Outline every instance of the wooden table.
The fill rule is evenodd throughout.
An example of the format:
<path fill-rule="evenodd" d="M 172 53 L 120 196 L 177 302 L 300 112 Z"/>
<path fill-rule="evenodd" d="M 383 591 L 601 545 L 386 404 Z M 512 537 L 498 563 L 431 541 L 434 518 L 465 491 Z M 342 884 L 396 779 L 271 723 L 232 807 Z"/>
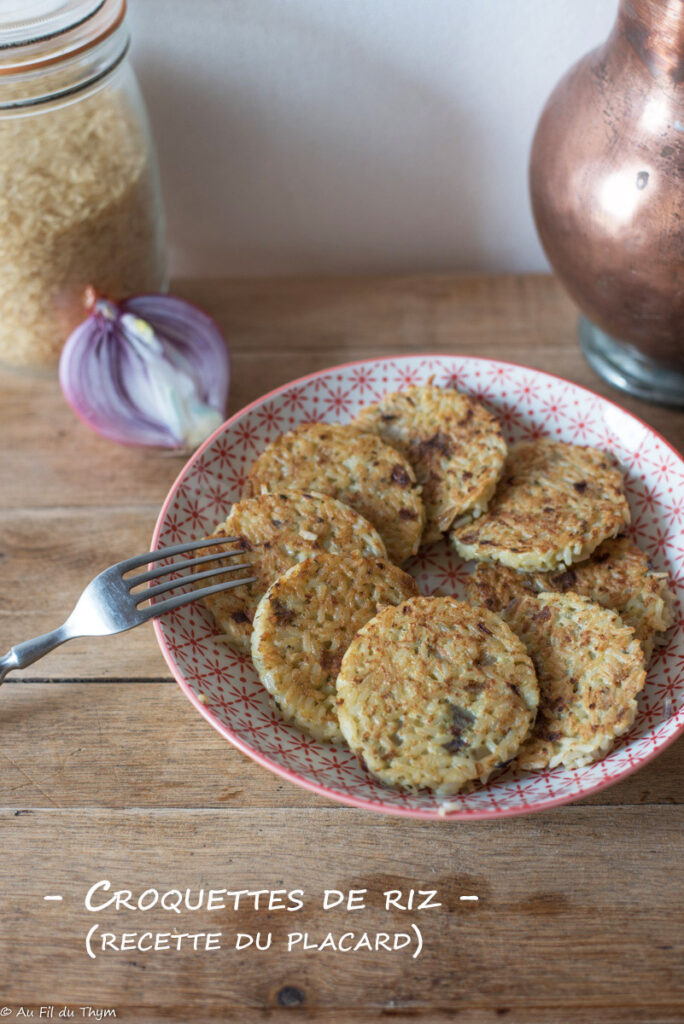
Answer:
<path fill-rule="evenodd" d="M 597 1024 L 682 1021 L 680 840 L 684 744 L 676 744 L 636 775 L 579 803 L 532 816 L 472 824 L 415 822 L 350 809 L 329 802 L 272 776 L 232 748 L 198 715 L 169 676 L 149 626 L 110 640 L 70 642 L 0 690 L 1 809 L 0 898 L 0 1015 L 19 1021 L 18 1008 L 71 1008 L 75 1019 L 96 1019 L 97 1009 L 115 1009 L 119 1020 L 143 1022 L 268 1021 L 284 1018 L 329 1021 L 505 1021 L 509 1024 Z M 233 370 L 231 412 L 292 377 L 326 366 L 372 355 L 422 351 L 460 352 L 509 359 L 561 375 L 615 398 L 582 361 L 575 338 L 575 311 L 550 277 L 442 277 L 178 282 L 174 289 L 214 314 L 230 342 Z M 92 574 L 122 557 L 148 548 L 158 508 L 182 464 L 181 457 L 118 447 L 88 432 L 72 415 L 53 380 L 30 379 L 0 374 L 2 453 L 0 642 L 6 647 L 58 623 Z M 84 901 L 89 886 L 104 878 L 116 889 L 305 889 L 302 911 L 261 913 L 252 907 L 177 915 L 161 911 L 87 912 Z M 88 958 L 84 937 L 94 923 L 110 931 L 273 932 L 273 950 L 119 951 Z M 307 931 L 312 942 L 331 932 L 403 931 L 418 922 L 426 947 L 416 960 L 404 952 L 282 951 L 286 932 Z M 682 448 L 684 415 L 625 398 L 621 402 Z M 440 909 L 384 912 L 385 889 L 438 890 Z M 320 909 L 324 889 L 367 889 L 366 910 Z"/>

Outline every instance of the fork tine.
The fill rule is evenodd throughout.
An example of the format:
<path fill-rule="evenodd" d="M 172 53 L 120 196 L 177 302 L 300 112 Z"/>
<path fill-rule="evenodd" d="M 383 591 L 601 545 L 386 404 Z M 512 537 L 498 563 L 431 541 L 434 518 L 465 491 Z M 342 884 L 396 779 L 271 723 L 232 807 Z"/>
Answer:
<path fill-rule="evenodd" d="M 138 604 L 145 600 L 152 598 L 183 585 L 229 572 L 250 568 L 252 563 L 244 563 L 244 564 L 216 567 L 199 573 L 177 578 L 154 587 L 142 591 L 136 594 L 132 595 L 135 603 Z"/>
<path fill-rule="evenodd" d="M 149 552 L 117 563 L 116 567 L 123 573 L 138 567 L 168 557 L 172 557 L 196 549 L 214 544 L 239 543 L 241 538 L 227 537 L 214 537 L 191 541 Z"/>
<path fill-rule="evenodd" d="M 140 612 L 143 621 L 162 615 L 183 605 L 222 591 L 257 581 L 257 576 L 218 584 L 176 596 L 159 603 L 153 604 Z"/>
<path fill-rule="evenodd" d="M 240 548 L 230 551 L 213 553 L 192 559 L 184 559 L 165 566 L 161 566 L 136 576 L 128 578 L 125 582 L 131 590 L 138 585 L 153 579 L 157 579 L 174 571 L 190 568 L 203 563 L 246 553 L 246 548 Z M 226 571 L 230 571 L 231 567 L 225 566 Z"/>

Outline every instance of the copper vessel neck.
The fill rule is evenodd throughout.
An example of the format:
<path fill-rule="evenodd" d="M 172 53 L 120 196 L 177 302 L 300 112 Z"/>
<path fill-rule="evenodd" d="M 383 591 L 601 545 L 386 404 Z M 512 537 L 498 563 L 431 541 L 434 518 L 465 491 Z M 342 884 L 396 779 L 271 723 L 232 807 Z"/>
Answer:
<path fill-rule="evenodd" d="M 620 0 L 615 33 L 625 39 L 654 78 L 666 78 L 676 85 L 684 82 L 684 0 Z"/>

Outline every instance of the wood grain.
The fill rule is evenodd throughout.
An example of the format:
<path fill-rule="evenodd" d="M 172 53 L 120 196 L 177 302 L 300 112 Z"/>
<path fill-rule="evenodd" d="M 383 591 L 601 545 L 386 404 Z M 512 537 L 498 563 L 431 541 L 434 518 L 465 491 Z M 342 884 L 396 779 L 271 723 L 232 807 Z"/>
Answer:
<path fill-rule="evenodd" d="M 347 809 L 294 809 L 203 811 L 42 811 L 6 816 L 0 880 L 4 926 L 14 937 L 12 961 L 33 962 L 32 1001 L 42 1003 L 91 1002 L 118 1007 L 125 1021 L 127 1005 L 177 1006 L 178 994 L 190 1006 L 210 998 L 236 1017 L 277 1006 L 278 993 L 288 986 L 302 994 L 302 1008 L 346 1012 L 348 1019 L 362 1019 L 367 1010 L 421 1013 L 491 1009 L 544 1009 L 550 1020 L 566 1020 L 566 1010 L 592 1007 L 599 1021 L 605 1009 L 628 1006 L 657 1015 L 683 998 L 678 927 L 672 907 L 671 880 L 678 867 L 677 843 L 684 820 L 682 808 L 568 808 L 524 819 L 443 827 L 433 823 L 406 823 Z M 89 887 L 102 878 L 137 895 L 147 889 L 304 890 L 301 911 L 256 911 L 253 905 L 177 915 L 157 909 L 86 912 L 83 901 Z M 319 943 L 328 932 L 406 932 L 413 920 L 423 932 L 424 950 L 416 960 L 407 953 L 282 952 L 279 956 L 233 949 L 235 933 L 272 932 L 274 945 L 281 950 L 290 931 L 306 932 Z M 222 949 L 202 955 L 110 951 L 93 961 L 84 952 L 85 933 L 97 922 L 101 931 L 222 931 Z M 439 908 L 413 912 L 383 909 L 385 891 L 436 890 Z M 324 889 L 366 889 L 365 908 L 351 913 L 320 907 Z M 7 1003 L 26 998 L 26 980 L 0 960 L 0 988 Z M 310 836 L 324 837 L 325 857 L 312 855 Z M 58 852 L 44 841 L 58 826 L 61 833 Z M 45 893 L 65 893 L 64 903 L 46 905 Z M 475 893 L 480 902 L 463 903 L 458 897 Z M 533 873 L 523 869 L 533 855 Z"/>
<path fill-rule="evenodd" d="M 270 389 L 326 366 L 377 355 L 428 351 L 469 354 L 521 363 L 566 377 L 612 399 L 640 416 L 680 449 L 684 444 L 684 413 L 650 405 L 615 392 L 602 383 L 581 358 L 576 337 L 576 313 L 556 282 L 547 276 L 366 278 L 176 282 L 174 291 L 200 304 L 216 318 L 228 341 L 232 360 L 231 414 Z M 184 461 L 184 457 L 113 445 L 88 431 L 65 404 L 56 381 L 0 371 L 0 406 L 3 424 L 3 479 L 12 483 L 2 491 L 3 508 L 28 509 L 65 506 L 138 507 L 152 520 Z"/>
<path fill-rule="evenodd" d="M 330 807 L 330 802 L 272 775 L 231 746 L 195 710 L 174 682 L 133 683 L 5 683 L 0 695 L 0 733 L 12 737 L 11 749 L 0 747 L 0 807 L 121 808 Z M 682 803 L 684 792 L 684 744 L 674 744 L 652 763 L 625 780 L 586 799 L 583 803 L 601 805 Z"/>
<path fill-rule="evenodd" d="M 134 507 L 107 507 L 98 505 L 88 508 L 79 506 L 0 511 L 0 567 L 3 585 L 0 595 L 0 644 L 6 649 L 13 643 L 44 632 L 61 624 L 75 604 L 86 583 L 97 573 L 121 559 L 150 549 L 157 509 Z M 56 649 L 37 665 L 18 673 L 15 678 L 36 677 L 37 671 L 42 678 L 148 678 L 169 677 L 169 672 L 157 645 L 151 623 L 130 632 L 107 638 L 75 640 Z"/>
<path fill-rule="evenodd" d="M 350 810 L 281 781 L 232 748 L 196 713 L 169 675 L 149 627 L 114 639 L 71 642 L 0 688 L 0 1005 L 73 1007 L 113 1006 L 119 1020 L 144 1023 L 279 1020 L 437 1022 L 456 1020 L 477 1024 L 673 1024 L 684 1019 L 684 997 L 677 969 L 683 937 L 677 910 L 684 745 L 676 744 L 638 773 L 580 803 L 529 817 L 477 823 L 419 823 Z M 642 417 L 677 447 L 684 447 L 684 414 L 615 395 L 586 367 L 577 347 L 574 309 L 551 277 L 418 277 L 177 282 L 174 289 L 212 312 L 229 340 L 233 373 L 230 412 L 297 376 L 340 362 L 399 352 L 460 352 L 521 363 L 559 374 L 610 397 Z M 68 409 L 54 380 L 0 372 L 1 479 L 0 500 L 0 644 L 8 645 L 60 622 L 89 577 L 114 560 L 148 548 L 159 507 L 186 457 L 112 445 L 86 430 Z M 325 888 L 368 887 L 369 910 L 345 915 L 311 906 L 287 919 L 250 912 L 184 916 L 184 929 L 273 927 L 274 936 L 305 927 L 308 931 L 400 928 L 406 915 L 383 913 L 377 901 L 384 888 L 434 887 L 445 903 L 425 925 L 426 949 L 415 962 L 404 954 L 264 953 L 118 953 L 92 962 L 84 952 L 83 938 L 92 917 L 82 907 L 87 885 L 105 876 L 124 887 L 302 887 L 315 896 Z M 120 927 L 169 929 L 168 915 L 122 914 Z M 477 905 L 458 901 L 465 892 L 481 896 Z M 63 903 L 44 902 L 45 893 L 63 893 Z"/>

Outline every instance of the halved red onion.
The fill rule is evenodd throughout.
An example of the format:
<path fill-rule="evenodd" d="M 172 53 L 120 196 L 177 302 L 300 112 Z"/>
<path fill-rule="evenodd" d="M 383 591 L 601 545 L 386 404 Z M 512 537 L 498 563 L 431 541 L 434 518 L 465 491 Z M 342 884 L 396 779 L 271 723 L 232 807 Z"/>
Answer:
<path fill-rule="evenodd" d="M 59 378 L 63 393 L 76 414 L 95 431 L 112 440 L 126 444 L 173 448 L 195 448 L 224 421 L 229 384 L 229 357 L 224 338 L 213 320 L 204 312 L 180 298 L 158 294 L 140 295 L 118 303 L 89 295 L 90 316 L 69 336 L 60 357 Z"/>

